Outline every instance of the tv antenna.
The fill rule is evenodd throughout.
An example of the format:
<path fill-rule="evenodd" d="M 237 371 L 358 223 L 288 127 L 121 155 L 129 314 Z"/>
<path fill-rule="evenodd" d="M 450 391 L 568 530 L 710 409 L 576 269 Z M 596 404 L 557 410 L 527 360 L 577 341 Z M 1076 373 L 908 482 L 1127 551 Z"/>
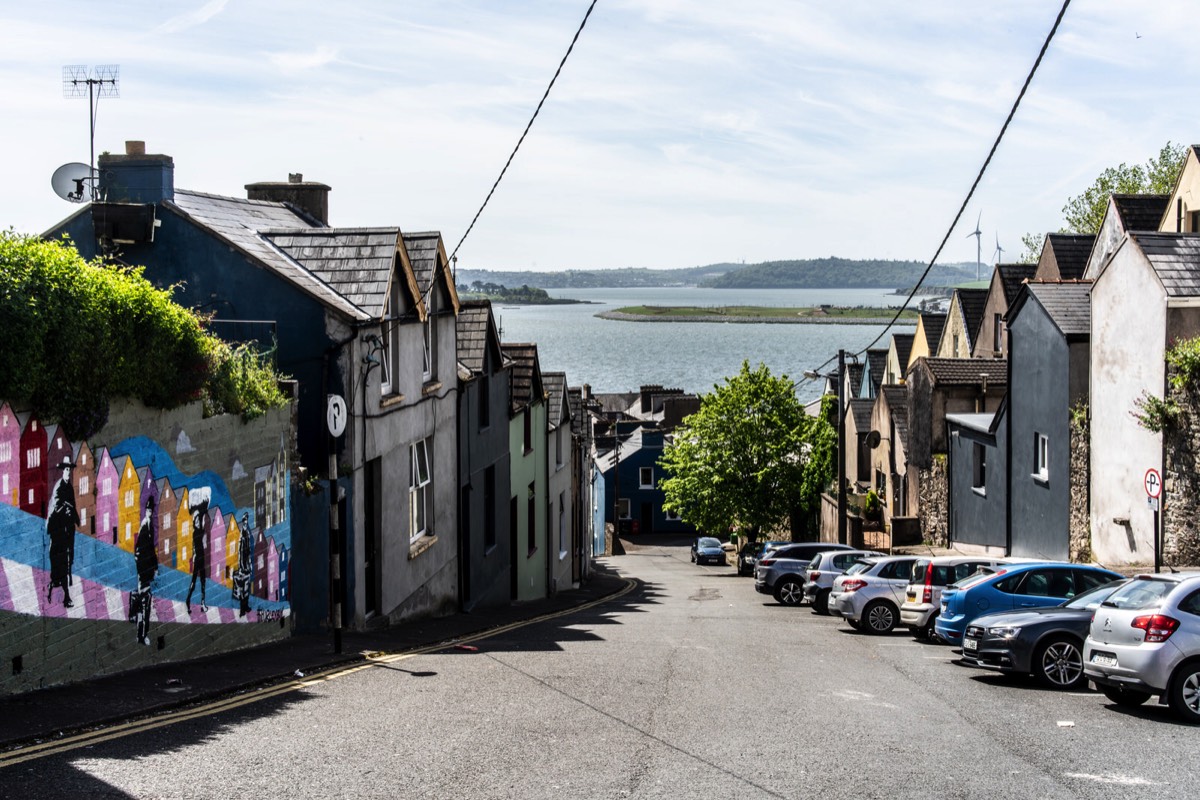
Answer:
<path fill-rule="evenodd" d="M 994 257 L 998 265 L 1001 261 L 1004 250 L 999 243 L 998 236 L 997 232 L 996 239 L 996 247 L 994 253 Z"/>
<path fill-rule="evenodd" d="M 968 234 L 967 238 L 974 236 L 977 240 L 976 281 L 980 280 L 981 256 L 981 237 L 982 233 L 979 226 L 981 219 L 981 211 L 980 211 L 974 231 Z"/>
<path fill-rule="evenodd" d="M 92 67 L 84 65 L 67 65 L 62 68 L 64 97 L 70 99 L 87 97 L 89 101 L 89 130 L 90 160 L 88 166 L 94 170 L 95 164 L 94 139 L 98 100 L 105 97 L 119 98 L 119 65 L 99 65 Z M 94 200 L 96 196 L 96 187 L 93 179 L 89 198 Z"/>

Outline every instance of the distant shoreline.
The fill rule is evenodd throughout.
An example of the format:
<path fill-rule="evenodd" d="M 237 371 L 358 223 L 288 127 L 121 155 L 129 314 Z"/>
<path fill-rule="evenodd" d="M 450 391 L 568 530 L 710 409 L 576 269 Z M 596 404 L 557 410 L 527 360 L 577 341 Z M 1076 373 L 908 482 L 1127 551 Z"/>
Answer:
<path fill-rule="evenodd" d="M 802 316 L 763 316 L 708 314 L 666 315 L 651 315 L 630 313 L 619 310 L 597 312 L 594 316 L 602 319 L 629 322 L 669 322 L 763 324 L 876 325 L 885 325 L 892 322 L 892 317 Z M 916 326 L 916 320 L 903 317 L 895 321 L 895 325 Z"/>

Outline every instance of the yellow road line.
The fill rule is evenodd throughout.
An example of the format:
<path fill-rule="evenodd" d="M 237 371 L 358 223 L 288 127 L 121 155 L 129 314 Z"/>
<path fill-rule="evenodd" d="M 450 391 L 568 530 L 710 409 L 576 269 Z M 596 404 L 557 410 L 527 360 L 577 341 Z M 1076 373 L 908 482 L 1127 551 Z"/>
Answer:
<path fill-rule="evenodd" d="M 325 669 L 300 679 L 291 680 L 238 695 L 193 706 L 164 712 L 156 715 L 0 753 L 0 768 L 63 753 L 104 742 L 220 713 L 256 703 L 370 669 L 381 664 L 390 664 L 450 648 L 460 644 L 482 641 L 513 630 L 580 612 L 622 597 L 637 587 L 636 581 L 626 578 L 626 585 L 619 591 L 582 605 L 501 626 L 460 638 L 397 652 L 374 652 L 364 654 L 365 661 Z"/>

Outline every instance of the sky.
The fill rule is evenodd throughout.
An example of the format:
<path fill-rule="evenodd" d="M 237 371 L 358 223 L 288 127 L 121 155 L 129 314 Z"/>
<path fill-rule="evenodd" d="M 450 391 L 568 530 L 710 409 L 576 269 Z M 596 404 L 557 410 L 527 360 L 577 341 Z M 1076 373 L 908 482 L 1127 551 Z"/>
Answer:
<path fill-rule="evenodd" d="M 546 271 L 626 267 L 679 268 L 715 263 L 828 257 L 930 260 L 945 236 L 1043 44 L 1061 4 L 1044 0 L 858 0 L 600 0 L 513 164 L 458 253 L 459 268 Z M 0 203 L 0 228 L 39 234 L 76 210 L 52 192 L 49 178 L 60 164 L 89 161 L 88 101 L 63 97 L 64 65 L 120 65 L 120 96 L 98 101 L 95 152 L 123 152 L 125 140 L 145 140 L 147 152 L 173 156 L 176 187 L 244 198 L 246 183 L 285 180 L 290 172 L 330 185 L 330 224 L 441 231 L 448 251 L 458 245 L 530 118 L 587 10 L 590 0 L 358 0 L 352 3 L 264 0 L 0 2 L 0 142 L 7 157 Z M 978 218 L 983 262 L 1016 259 L 1022 234 L 1059 229 L 1066 200 L 1082 192 L 1107 165 L 1144 162 L 1166 143 L 1200 143 L 1200 59 L 1193 3 L 1183 0 L 1074 0 L 993 161 L 939 261 L 974 262 Z"/>

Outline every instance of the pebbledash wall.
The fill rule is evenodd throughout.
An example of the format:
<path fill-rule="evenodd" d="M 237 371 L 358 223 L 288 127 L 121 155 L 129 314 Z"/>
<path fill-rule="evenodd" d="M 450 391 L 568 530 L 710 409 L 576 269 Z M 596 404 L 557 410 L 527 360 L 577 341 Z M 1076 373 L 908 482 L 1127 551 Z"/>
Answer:
<path fill-rule="evenodd" d="M 290 635 L 293 619 L 291 598 L 301 586 L 293 585 L 290 465 L 294 448 L 294 402 L 246 424 L 233 414 L 205 419 L 198 403 L 165 412 L 118 400 L 101 432 L 87 442 L 68 442 L 56 425 L 45 425 L 33 414 L 0 402 L 0 694 L 10 694 L 166 662 L 195 658 L 273 641 Z"/>

